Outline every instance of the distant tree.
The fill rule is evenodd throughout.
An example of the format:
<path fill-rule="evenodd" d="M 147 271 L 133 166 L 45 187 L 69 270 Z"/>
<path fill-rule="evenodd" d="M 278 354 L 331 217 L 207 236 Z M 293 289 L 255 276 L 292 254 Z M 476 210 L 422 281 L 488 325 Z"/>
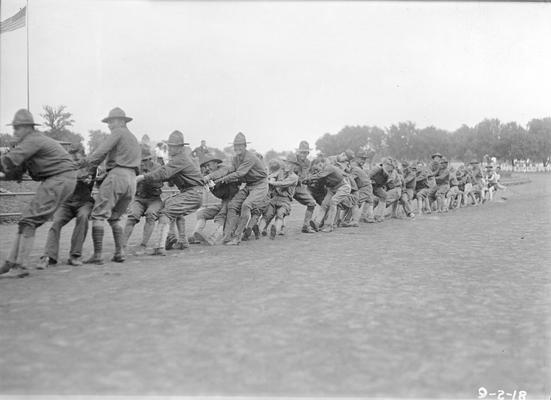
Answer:
<path fill-rule="evenodd" d="M 286 159 L 287 155 L 291 153 L 290 151 L 286 151 L 278 152 L 272 149 L 267 152 L 266 152 L 264 156 L 264 160 L 266 163 L 273 159 Z"/>
<path fill-rule="evenodd" d="M 327 155 L 334 155 L 350 149 L 356 152 L 361 149 L 369 150 L 374 153 L 378 153 L 382 151 L 385 145 L 385 132 L 381 129 L 377 127 L 361 126 L 346 126 L 337 133 L 333 135 L 329 133 L 325 134 L 315 142 L 316 149 Z"/>
<path fill-rule="evenodd" d="M 88 143 L 89 153 L 90 153 L 94 152 L 101 143 L 107 138 L 109 134 L 100 130 L 90 130 L 89 132 Z"/>
<path fill-rule="evenodd" d="M 397 125 L 392 125 L 387 130 L 387 139 L 386 144 L 390 155 L 399 159 L 408 159 L 413 158 L 411 148 L 412 144 L 415 140 L 417 132 L 414 122 L 407 121 L 409 122 L 401 122 Z"/>
<path fill-rule="evenodd" d="M 66 106 L 62 105 L 54 107 L 47 105 L 43 106 L 44 113 L 39 115 L 44 119 L 46 125 L 51 131 L 60 130 L 66 129 L 72 126 L 75 121 L 72 118 L 72 113 L 65 111 Z"/>
<path fill-rule="evenodd" d="M 528 131 L 527 137 L 532 144 L 530 153 L 530 158 L 545 164 L 550 161 L 551 155 L 551 118 L 545 118 L 541 119 L 532 119 L 528 124 Z"/>
<path fill-rule="evenodd" d="M 44 125 L 48 128 L 44 133 L 48 136 L 56 140 L 70 142 L 76 144 L 80 144 L 84 139 L 80 134 L 73 132 L 69 129 L 73 125 L 74 121 L 71 113 L 66 111 L 66 106 L 62 105 L 55 107 L 46 105 L 43 107 L 44 113 L 39 115 L 44 119 Z"/>

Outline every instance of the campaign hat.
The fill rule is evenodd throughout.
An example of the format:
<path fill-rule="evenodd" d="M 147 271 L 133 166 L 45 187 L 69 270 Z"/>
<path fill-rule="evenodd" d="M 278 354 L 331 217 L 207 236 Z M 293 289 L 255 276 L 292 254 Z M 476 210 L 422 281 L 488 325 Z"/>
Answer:
<path fill-rule="evenodd" d="M 211 155 L 208 155 L 204 157 L 200 164 L 200 167 L 202 167 L 206 164 L 212 161 L 217 161 L 215 162 L 220 163 L 224 162 L 220 159 L 216 157 Z"/>
<path fill-rule="evenodd" d="M 189 145 L 189 143 L 184 142 L 184 137 L 183 133 L 177 130 L 174 130 L 169 136 L 168 141 L 165 141 L 166 144 L 170 146 L 180 146 Z"/>
<path fill-rule="evenodd" d="M 33 115 L 28 110 L 24 109 L 20 109 L 15 113 L 14 118 L 11 124 L 7 124 L 12 126 L 31 125 L 35 126 L 40 124 L 35 123 L 34 120 Z"/>
<path fill-rule="evenodd" d="M 119 107 L 115 107 L 109 112 L 108 116 L 103 119 L 102 118 L 102 122 L 107 123 L 111 120 L 114 119 L 121 119 L 125 121 L 125 122 L 129 122 L 133 120 L 133 118 L 126 116 L 125 112 L 120 108 Z"/>

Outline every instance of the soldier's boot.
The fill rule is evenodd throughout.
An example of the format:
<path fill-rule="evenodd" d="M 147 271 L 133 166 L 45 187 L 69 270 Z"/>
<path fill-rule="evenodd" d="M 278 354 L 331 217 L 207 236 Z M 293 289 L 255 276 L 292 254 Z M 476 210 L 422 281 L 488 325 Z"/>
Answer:
<path fill-rule="evenodd" d="M 397 210 L 398 212 L 398 202 L 393 202 L 392 205 L 391 217 L 395 219 L 399 218 L 398 217 Z"/>
<path fill-rule="evenodd" d="M 424 199 L 426 214 L 431 214 L 432 212 L 430 201 L 427 196 L 427 198 Z"/>
<path fill-rule="evenodd" d="M 123 247 L 126 249 L 129 238 L 130 238 L 134 228 L 137 223 L 137 221 L 129 219 L 127 219 L 125 225 L 123 235 Z"/>
<path fill-rule="evenodd" d="M 92 239 L 94 251 L 93 255 L 84 262 L 90 264 L 102 265 L 104 263 L 102 257 L 102 251 L 104 231 L 103 221 L 94 221 L 92 228 Z"/>
<path fill-rule="evenodd" d="M 310 222 L 312 219 L 314 213 L 315 207 L 316 206 L 310 206 L 306 208 L 302 229 L 302 233 L 315 233 L 315 230 L 310 226 Z"/>
<path fill-rule="evenodd" d="M 154 247 L 152 255 L 166 256 L 166 252 L 165 247 L 170 227 L 170 222 L 168 217 L 162 216 L 159 220 L 159 236 L 158 241 Z"/>
<path fill-rule="evenodd" d="M 345 222 L 341 225 L 344 227 L 357 227 L 359 226 L 359 222 L 362 211 L 360 207 L 356 206 L 353 206 L 351 210 L 351 214 L 349 222 Z"/>
<path fill-rule="evenodd" d="M 224 229 L 223 243 L 227 243 L 232 240 L 233 234 L 239 222 L 240 218 L 234 211 L 229 210 L 227 215 L 226 222 Z"/>
<path fill-rule="evenodd" d="M 260 232 L 258 224 L 255 224 L 252 229 L 253 232 L 255 236 L 255 240 L 259 240 L 260 238 Z"/>
<path fill-rule="evenodd" d="M 35 236 L 35 230 L 34 226 L 24 225 L 20 228 L 21 232 L 21 236 L 15 264 L 20 266 L 24 269 L 28 268 L 29 260 L 29 256 L 34 244 Z"/>
<path fill-rule="evenodd" d="M 375 220 L 376 222 L 380 222 L 384 221 L 386 209 L 386 202 L 382 201 L 380 201 L 375 211 Z"/>
<path fill-rule="evenodd" d="M 458 209 L 463 207 L 463 194 L 459 193 L 457 196 L 456 205 L 457 203 L 456 208 L 458 208 Z"/>
<path fill-rule="evenodd" d="M 15 241 L 13 244 L 7 259 L 6 259 L 4 263 L 0 268 L 0 274 L 4 274 L 10 271 L 11 268 L 15 265 L 15 261 L 16 261 L 20 243 L 21 237 L 21 233 L 18 233 Z"/>
<path fill-rule="evenodd" d="M 250 217 L 250 213 L 242 212 L 243 216 L 242 214 L 239 219 L 237 228 L 236 229 L 234 239 L 230 242 L 234 242 L 230 244 L 239 244 L 241 240 L 241 237 Z"/>
<path fill-rule="evenodd" d="M 364 203 L 361 209 L 361 215 L 359 221 L 365 223 L 373 223 L 375 222 L 373 204 L 371 203 Z"/>
<path fill-rule="evenodd" d="M 111 260 L 115 262 L 121 263 L 126 260 L 125 254 L 123 249 L 124 237 L 124 233 L 122 228 L 118 221 L 110 221 L 109 224 L 110 224 L 114 240 L 115 250 L 114 254 Z"/>
<path fill-rule="evenodd" d="M 270 227 L 270 233 L 269 238 L 272 240 L 274 240 L 277 234 L 277 226 L 278 220 L 276 219 L 272 225 Z"/>
<path fill-rule="evenodd" d="M 257 224 L 260 217 L 260 215 L 256 214 L 251 216 L 251 218 L 243 232 L 242 239 L 244 241 L 248 241 L 252 232 L 252 227 L 256 225 Z"/>
<path fill-rule="evenodd" d="M 143 230 L 143 236 L 142 238 L 141 247 L 146 248 L 148 244 L 154 230 L 155 226 L 155 221 L 146 219 Z"/>
<path fill-rule="evenodd" d="M 326 216 L 326 222 L 321 230 L 321 232 L 323 232 L 328 233 L 333 231 L 335 218 L 338 210 L 336 205 L 331 205 L 328 210 Z"/>
<path fill-rule="evenodd" d="M 206 220 L 204 219 L 197 219 L 195 227 L 192 234 L 191 235 L 188 239 L 189 244 L 198 244 L 203 242 L 202 237 L 204 237 L 205 236 L 203 232 L 206 225 Z"/>
<path fill-rule="evenodd" d="M 183 250 L 189 248 L 189 243 L 187 239 L 185 223 L 185 217 L 181 216 L 176 219 L 176 223 L 178 231 L 178 235 L 179 234 L 177 243 L 173 247 L 178 250 Z"/>
<path fill-rule="evenodd" d="M 173 220 L 169 222 L 169 227 L 167 236 L 167 240 L 165 242 L 165 250 L 169 250 L 173 249 L 178 240 L 178 234 L 176 231 L 176 222 L 177 221 Z"/>
<path fill-rule="evenodd" d="M 224 236 L 224 229 L 223 225 L 218 225 L 216 229 L 213 233 L 213 234 L 208 237 L 208 241 L 209 245 L 216 245 L 221 244 L 222 241 Z"/>

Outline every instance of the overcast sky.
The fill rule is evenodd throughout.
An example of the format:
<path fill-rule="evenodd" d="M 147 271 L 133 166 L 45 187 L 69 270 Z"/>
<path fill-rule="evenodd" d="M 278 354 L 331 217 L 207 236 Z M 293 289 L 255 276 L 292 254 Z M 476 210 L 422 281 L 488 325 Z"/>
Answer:
<path fill-rule="evenodd" d="M 316 2 L 254 2 L 29 0 L 30 72 L 31 111 L 39 121 L 42 105 L 66 105 L 76 121 L 74 130 L 86 137 L 89 129 L 108 129 L 100 121 L 112 107 L 119 106 L 135 119 L 128 126 L 138 138 L 147 133 L 154 141 L 163 140 L 174 129 L 181 130 L 194 147 L 204 138 L 208 145 L 222 148 L 232 141 L 236 132 L 243 131 L 258 151 L 295 149 L 302 138 L 312 143 L 324 133 L 336 133 L 346 125 L 376 125 L 382 127 L 410 119 L 420 127 L 432 125 L 453 131 L 463 124 L 472 126 L 488 116 L 526 124 L 530 119 L 551 116 L 551 4 L 484 3 Z M 16 110 L 26 106 L 25 28 L 0 35 L 0 131 L 6 132 Z M 7 19 L 26 4 L 23 0 L 1 0 L 1 20 Z"/>

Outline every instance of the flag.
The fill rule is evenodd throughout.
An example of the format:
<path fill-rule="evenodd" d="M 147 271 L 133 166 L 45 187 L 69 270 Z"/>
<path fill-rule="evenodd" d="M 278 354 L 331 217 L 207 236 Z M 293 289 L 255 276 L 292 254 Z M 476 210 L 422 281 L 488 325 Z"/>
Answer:
<path fill-rule="evenodd" d="M 25 26 L 26 14 L 26 7 L 21 8 L 16 14 L 9 18 L 8 18 L 0 23 L 0 34 L 11 31 L 21 28 Z"/>

